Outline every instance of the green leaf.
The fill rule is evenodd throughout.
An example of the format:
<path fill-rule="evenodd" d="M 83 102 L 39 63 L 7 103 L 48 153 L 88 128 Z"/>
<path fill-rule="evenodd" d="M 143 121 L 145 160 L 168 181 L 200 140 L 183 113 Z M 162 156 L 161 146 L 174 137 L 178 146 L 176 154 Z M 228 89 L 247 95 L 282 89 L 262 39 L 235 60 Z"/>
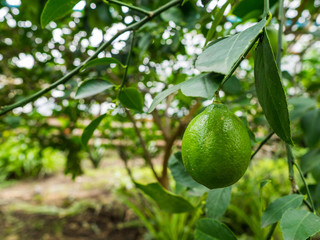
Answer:
<path fill-rule="evenodd" d="M 174 179 L 178 184 L 191 188 L 205 188 L 204 186 L 196 182 L 188 173 L 185 168 L 183 164 L 181 152 L 178 152 L 170 156 L 169 163 L 169 168 Z"/>
<path fill-rule="evenodd" d="M 104 57 L 106 58 L 100 58 L 94 59 L 88 62 L 83 66 L 81 67 L 80 71 L 82 71 L 90 67 L 96 66 L 99 65 L 106 65 L 113 64 L 111 63 L 117 64 L 124 68 L 125 66 L 118 60 L 114 58 L 110 58 Z"/>
<path fill-rule="evenodd" d="M 154 99 L 152 103 L 149 108 L 148 113 L 151 113 L 161 101 L 174 92 L 179 90 L 180 89 L 183 82 L 178 84 L 173 86 L 174 87 L 169 88 L 162 92 L 158 94 L 157 95 Z"/>
<path fill-rule="evenodd" d="M 175 23 L 180 25 L 180 24 L 182 21 L 183 15 L 180 9 L 176 7 L 173 7 L 169 9 L 168 10 L 161 13 L 160 16 L 163 20 L 168 22 L 171 21 L 175 22 Z"/>
<path fill-rule="evenodd" d="M 292 195 L 288 195 L 277 199 L 270 204 L 268 206 L 264 212 L 263 212 L 261 220 L 261 224 L 262 228 L 263 228 L 280 220 L 282 216 L 285 211 L 291 208 L 296 208 L 300 206 L 305 196 L 301 195 L 293 194 Z"/>
<path fill-rule="evenodd" d="M 106 114 L 104 114 L 95 119 L 85 128 L 81 137 L 82 144 L 86 146 L 87 145 L 89 140 L 93 134 L 93 133 L 97 127 L 98 127 L 101 122 L 106 116 Z"/>
<path fill-rule="evenodd" d="M 206 39 L 205 46 L 211 40 L 214 35 L 216 31 L 217 26 L 218 26 L 222 19 L 224 13 L 226 9 L 230 2 L 233 2 L 233 0 L 228 0 L 219 10 L 217 14 L 213 17 L 215 18 L 213 22 L 212 23 L 211 27 L 207 34 Z"/>
<path fill-rule="evenodd" d="M 164 99 L 172 93 L 181 89 L 182 93 L 187 96 L 200 97 L 210 99 L 213 97 L 214 93 L 217 89 L 223 77 L 223 75 L 218 74 L 214 73 L 210 73 L 208 74 L 201 74 L 197 76 L 191 78 L 186 81 L 180 83 L 171 87 L 160 93 L 155 97 L 148 111 L 149 113 L 153 111 L 158 104 Z"/>
<path fill-rule="evenodd" d="M 304 240 L 320 231 L 320 217 L 317 216 L 310 212 L 306 210 L 294 209 L 288 209 L 284 214 L 281 220 L 280 225 L 283 235 L 284 240 Z"/>
<path fill-rule="evenodd" d="M 302 170 L 304 174 L 314 169 L 315 167 L 320 166 L 320 149 L 313 149 L 311 150 L 301 157 L 300 166 L 301 164 L 301 170 Z"/>
<path fill-rule="evenodd" d="M 290 112 L 290 119 L 293 120 L 298 118 L 299 117 L 300 117 L 306 112 L 311 109 L 315 108 L 317 104 L 317 101 L 311 98 L 303 97 L 293 97 L 288 100 L 288 104 L 294 105 L 292 106 L 294 107 Z"/>
<path fill-rule="evenodd" d="M 181 90 L 184 95 L 189 96 L 196 97 L 200 97 L 208 99 L 212 99 L 216 90 L 217 90 L 223 78 L 223 75 L 214 73 L 209 73 L 211 74 L 201 74 L 186 81 L 181 85 Z"/>
<path fill-rule="evenodd" d="M 301 126 L 305 134 L 305 138 L 306 144 L 308 147 L 313 147 L 319 143 L 320 139 L 320 109 L 316 109 L 312 110 L 303 115 L 303 117 L 301 119 Z"/>
<path fill-rule="evenodd" d="M 130 88 L 126 88 L 120 91 L 119 95 L 119 99 L 122 105 L 130 109 L 136 110 L 140 112 L 142 112 L 144 102 L 142 94 L 135 88 L 133 87 L 128 87 Z"/>
<path fill-rule="evenodd" d="M 233 233 L 226 225 L 214 219 L 204 218 L 199 220 L 196 224 L 196 228 L 194 234 L 194 239 L 197 240 L 237 240 L 236 236 Z"/>
<path fill-rule="evenodd" d="M 63 17 L 72 11 L 73 7 L 81 0 L 48 0 L 42 12 L 41 17 L 41 27 L 44 28 L 49 22 L 57 19 Z"/>
<path fill-rule="evenodd" d="M 256 17 L 256 18 L 261 16 L 263 12 L 264 4 L 265 3 L 261 0 L 243 0 L 240 2 L 235 7 L 235 8 L 232 13 L 238 17 L 240 18 L 244 18 L 248 19 L 246 15 L 251 14 L 251 18 Z M 276 0 L 269 0 L 270 8 L 278 1 Z M 254 14 L 251 13 L 254 12 Z"/>
<path fill-rule="evenodd" d="M 282 85 L 277 67 L 274 58 L 267 34 L 265 33 L 261 41 L 258 45 L 256 50 L 254 62 L 254 70 L 255 82 L 256 90 L 259 102 L 263 110 L 267 120 L 274 131 L 282 140 L 289 144 L 293 144 L 291 137 L 290 124 L 288 109 L 286 98 Z"/>
<path fill-rule="evenodd" d="M 84 81 L 83 81 L 76 91 L 75 99 L 80 99 L 92 96 L 104 91 L 114 86 L 113 84 L 106 80 L 102 79 L 89 79 Z"/>
<path fill-rule="evenodd" d="M 256 40 L 257 37 L 266 24 L 266 20 L 264 17 L 260 22 L 242 32 L 217 42 L 204 50 L 202 54 L 200 54 L 195 63 L 197 69 L 202 72 L 214 72 L 226 75 L 229 73 L 236 61 L 240 58 L 246 53 L 249 48 L 251 43 Z"/>
<path fill-rule="evenodd" d="M 231 197 L 232 189 L 231 187 L 225 187 L 227 188 L 214 189 L 209 191 L 208 196 L 206 202 L 206 216 L 208 217 L 217 219 L 221 217 L 225 212 L 230 202 Z"/>
<path fill-rule="evenodd" d="M 136 187 L 138 188 L 153 199 L 158 205 L 162 211 L 168 212 L 171 213 L 179 213 L 186 212 L 194 210 L 194 207 L 185 199 L 180 196 L 171 193 L 164 189 L 158 182 L 145 185 L 140 184 L 136 182 L 135 183 Z"/>
<path fill-rule="evenodd" d="M 239 79 L 235 76 L 231 76 L 224 84 L 222 89 L 227 93 L 231 95 L 236 95 L 242 93 L 242 88 Z"/>

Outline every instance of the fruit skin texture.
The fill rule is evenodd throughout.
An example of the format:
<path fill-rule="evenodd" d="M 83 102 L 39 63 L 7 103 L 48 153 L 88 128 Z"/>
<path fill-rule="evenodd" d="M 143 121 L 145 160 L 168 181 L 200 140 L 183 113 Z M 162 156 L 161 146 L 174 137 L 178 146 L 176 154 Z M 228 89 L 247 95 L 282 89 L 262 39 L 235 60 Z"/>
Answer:
<path fill-rule="evenodd" d="M 249 136 L 246 128 L 242 121 L 232 113 L 228 109 L 224 104 L 212 104 L 190 122 L 184 134 L 182 142 L 182 157 L 185 168 L 195 181 L 211 189 L 225 187 L 233 184 L 239 180 L 244 174 L 249 164 L 251 155 L 251 145 Z"/>

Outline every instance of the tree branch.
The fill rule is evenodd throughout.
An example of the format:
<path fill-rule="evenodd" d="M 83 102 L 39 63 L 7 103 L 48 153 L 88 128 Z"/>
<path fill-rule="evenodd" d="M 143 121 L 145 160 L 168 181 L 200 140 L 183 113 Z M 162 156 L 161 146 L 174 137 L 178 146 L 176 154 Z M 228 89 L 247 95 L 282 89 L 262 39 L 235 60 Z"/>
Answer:
<path fill-rule="evenodd" d="M 160 7 L 138 22 L 132 24 L 122 30 L 120 30 L 108 41 L 102 44 L 96 51 L 93 55 L 89 57 L 84 61 L 77 67 L 68 73 L 64 76 L 53 83 L 50 86 L 39 91 L 30 96 L 10 105 L 0 107 L 0 116 L 1 116 L 14 109 L 25 105 L 30 102 L 34 101 L 51 90 L 55 88 L 59 85 L 65 83 L 78 73 L 79 73 L 81 67 L 91 60 L 95 59 L 98 55 L 101 52 L 110 45 L 116 39 L 125 32 L 139 29 L 139 28 L 152 19 L 168 9 L 182 2 L 180 0 L 174 0 Z"/>
<path fill-rule="evenodd" d="M 147 15 L 151 15 L 153 13 L 149 11 L 138 7 L 133 5 L 128 4 L 121 1 L 113 0 L 103 0 L 103 2 L 105 2 L 107 4 L 111 3 L 116 4 L 122 6 L 128 7 L 128 8 L 136 11 Z"/>
<path fill-rule="evenodd" d="M 169 158 L 171 154 L 171 150 L 174 143 L 177 138 L 177 137 L 181 135 L 185 127 L 191 120 L 195 113 L 201 105 L 201 104 L 198 98 L 197 101 L 192 107 L 187 115 L 181 120 L 179 125 L 175 130 L 171 136 L 170 135 L 169 141 L 166 141 L 165 153 L 162 165 L 162 173 L 161 177 L 162 183 L 164 187 L 168 187 L 167 179 L 168 171 L 167 169 L 168 167 Z"/>
<path fill-rule="evenodd" d="M 271 132 L 260 144 L 255 151 L 251 156 L 251 161 L 254 157 L 266 142 L 273 136 L 274 132 Z"/>
<path fill-rule="evenodd" d="M 125 111 L 133 125 L 135 131 L 139 139 L 139 141 L 142 147 L 144 152 L 145 158 L 151 169 L 156 179 L 160 182 L 160 179 L 157 174 L 155 170 L 152 162 L 152 158 L 150 153 L 148 150 L 145 142 L 144 139 L 143 139 L 139 129 L 137 126 L 136 121 L 128 109 L 124 108 Z"/>

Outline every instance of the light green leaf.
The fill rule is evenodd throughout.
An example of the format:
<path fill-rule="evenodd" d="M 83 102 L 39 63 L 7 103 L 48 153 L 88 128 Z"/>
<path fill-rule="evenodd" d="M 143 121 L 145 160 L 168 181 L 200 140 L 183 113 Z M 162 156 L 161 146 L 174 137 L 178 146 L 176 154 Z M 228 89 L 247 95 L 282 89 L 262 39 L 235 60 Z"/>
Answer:
<path fill-rule="evenodd" d="M 93 133 L 97 127 L 98 127 L 101 122 L 106 116 L 106 114 L 104 114 L 95 119 L 85 128 L 81 137 L 82 144 L 86 146 L 87 145 L 89 140 L 93 134 Z"/>
<path fill-rule="evenodd" d="M 126 88 L 120 91 L 119 95 L 119 99 L 122 105 L 130 109 L 136 110 L 140 112 L 142 112 L 143 106 L 144 103 L 142 94 L 135 88 L 133 87 L 128 87 L 130 88 Z"/>
<path fill-rule="evenodd" d="M 176 7 L 173 7 L 169 9 L 168 10 L 161 13 L 160 16 L 163 20 L 168 22 L 171 21 L 175 22 L 176 24 L 180 24 L 182 20 L 183 16 L 183 15 L 180 9 Z"/>
<path fill-rule="evenodd" d="M 82 71 L 90 67 L 96 66 L 99 65 L 108 65 L 112 63 L 120 65 L 121 67 L 125 67 L 120 61 L 114 58 L 110 58 L 104 57 L 106 58 L 100 58 L 94 59 L 88 62 L 83 66 L 81 67 L 80 71 Z"/>
<path fill-rule="evenodd" d="M 317 216 L 310 212 L 306 210 L 294 209 L 288 209 L 284 214 L 281 220 L 280 225 L 283 235 L 284 240 L 304 240 L 312 236 L 318 232 L 320 232 L 320 217 Z"/>
<path fill-rule="evenodd" d="M 49 22 L 57 19 L 63 17 L 72 11 L 72 8 L 81 0 L 48 0 L 43 10 L 41 16 L 41 20 L 40 18 L 42 28 L 44 28 Z"/>
<path fill-rule="evenodd" d="M 264 17 L 260 22 L 242 32 L 217 42 L 204 50 L 202 54 L 200 54 L 195 63 L 197 69 L 202 72 L 214 72 L 226 75 L 229 73 L 235 62 L 245 54 L 250 46 L 250 45 L 257 37 L 266 24 L 266 20 Z"/>
<path fill-rule="evenodd" d="M 224 13 L 226 9 L 229 4 L 230 3 L 234 1 L 232 0 L 228 0 L 219 10 L 217 14 L 213 17 L 215 18 L 213 22 L 212 23 L 211 27 L 207 34 L 206 39 L 205 47 L 210 40 L 211 40 L 214 35 L 216 31 L 217 26 L 218 26 L 222 19 Z"/>
<path fill-rule="evenodd" d="M 196 224 L 196 228 L 194 234 L 194 239 L 197 240 L 237 240 L 236 236 L 233 233 L 227 226 L 215 219 L 204 218 L 199 220 Z"/>
<path fill-rule="evenodd" d="M 202 188 L 206 189 L 204 186 L 196 182 L 188 173 L 185 168 L 183 164 L 181 152 L 178 152 L 170 156 L 169 163 L 169 168 L 173 177 L 176 182 L 183 186 L 185 186 L 191 188 Z"/>
<path fill-rule="evenodd" d="M 170 88 L 169 88 L 162 92 L 157 95 L 154 99 L 148 111 L 149 113 L 153 111 L 158 104 L 164 99 L 172 93 L 181 89 L 182 93 L 187 96 L 201 97 L 205 98 L 210 99 L 213 97 L 214 93 L 217 89 L 223 77 L 223 75 L 218 74 L 214 73 L 211 73 L 207 74 L 201 74 L 197 76 L 191 78 Z"/>
<path fill-rule="evenodd" d="M 194 207 L 185 199 L 180 196 L 171 193 L 164 189 L 158 182 L 145 185 L 135 182 L 136 187 L 138 188 L 153 199 L 158 205 L 162 211 L 168 212 L 171 213 L 179 213 L 186 212 L 194 210 Z"/>
<path fill-rule="evenodd" d="M 280 220 L 282 216 L 285 211 L 291 208 L 296 208 L 300 206 L 305 196 L 301 195 L 293 194 L 291 195 L 285 196 L 277 199 L 270 204 L 262 214 L 261 223 L 262 228 L 263 228 Z"/>
<path fill-rule="evenodd" d="M 196 97 L 200 97 L 208 99 L 212 99 L 216 90 L 217 90 L 223 78 L 223 75 L 218 74 L 214 73 L 209 73 L 211 74 L 201 74 L 186 81 L 181 86 L 181 91 L 184 95 L 189 96 Z"/>
<path fill-rule="evenodd" d="M 149 108 L 148 112 L 151 113 L 161 101 L 174 92 L 179 90 L 181 87 L 183 83 L 183 82 L 178 84 L 173 86 L 174 87 L 169 88 L 162 92 L 158 94 L 157 95 L 154 99 L 150 107 Z"/>
<path fill-rule="evenodd" d="M 289 144 L 293 144 L 291 137 L 290 123 L 287 103 L 285 94 L 282 85 L 277 67 L 274 58 L 267 34 L 265 33 L 261 41 L 258 45 L 256 50 L 254 62 L 254 70 L 255 82 L 256 90 L 259 102 L 263 110 L 267 120 L 274 131 L 282 140 Z"/>
<path fill-rule="evenodd" d="M 76 91 L 75 99 L 80 99 L 92 96 L 104 91 L 114 86 L 113 84 L 106 80 L 102 79 L 89 79 L 84 81 L 83 81 Z"/>
<path fill-rule="evenodd" d="M 208 196 L 206 202 L 206 213 L 207 217 L 218 219 L 219 218 L 225 213 L 230 202 L 231 197 L 232 189 L 231 187 L 227 187 L 225 188 L 213 189 L 209 191 Z"/>

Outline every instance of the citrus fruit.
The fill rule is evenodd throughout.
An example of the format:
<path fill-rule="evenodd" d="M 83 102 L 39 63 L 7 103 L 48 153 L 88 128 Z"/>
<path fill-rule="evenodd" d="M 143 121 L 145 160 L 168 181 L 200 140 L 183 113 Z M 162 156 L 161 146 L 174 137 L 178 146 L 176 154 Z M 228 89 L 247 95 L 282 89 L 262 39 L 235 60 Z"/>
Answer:
<path fill-rule="evenodd" d="M 244 174 L 249 164 L 251 155 L 251 145 L 249 135 L 245 126 L 239 118 L 229 111 L 225 105 L 221 104 L 212 104 L 206 108 L 203 112 L 197 115 L 189 124 L 184 134 L 182 142 L 182 156 L 183 162 L 187 171 L 192 177 L 196 181 L 209 188 L 222 188 L 233 184 L 239 180 Z"/>

